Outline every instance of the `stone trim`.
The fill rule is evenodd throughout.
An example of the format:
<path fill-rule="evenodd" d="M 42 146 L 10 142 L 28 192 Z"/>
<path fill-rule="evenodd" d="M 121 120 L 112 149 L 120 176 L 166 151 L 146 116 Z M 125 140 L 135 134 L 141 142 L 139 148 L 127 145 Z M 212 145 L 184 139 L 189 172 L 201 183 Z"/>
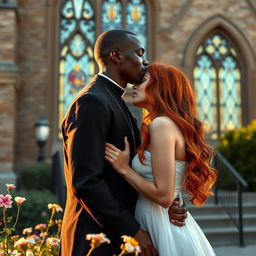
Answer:
<path fill-rule="evenodd" d="M 20 71 L 18 67 L 14 62 L 8 61 L 0 61 L 0 72 L 14 72 L 16 73 Z"/>
<path fill-rule="evenodd" d="M 17 7 L 17 5 L 16 0 L 0 0 L 0 9 L 16 9 Z"/>

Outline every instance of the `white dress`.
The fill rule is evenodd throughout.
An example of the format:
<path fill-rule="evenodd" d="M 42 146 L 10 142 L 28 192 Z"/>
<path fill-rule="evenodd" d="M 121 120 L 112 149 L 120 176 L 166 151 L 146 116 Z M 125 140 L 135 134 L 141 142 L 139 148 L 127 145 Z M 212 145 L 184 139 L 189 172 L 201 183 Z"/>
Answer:
<path fill-rule="evenodd" d="M 154 245 L 158 251 L 159 256 L 213 256 L 215 254 L 210 244 L 200 228 L 188 211 L 188 216 L 186 220 L 186 225 L 182 227 L 178 227 L 170 223 L 168 213 L 168 209 L 161 206 L 149 200 L 141 195 L 139 195 L 135 212 L 135 217 L 140 224 L 142 229 L 149 232 Z M 146 160 L 144 162 L 146 165 L 141 164 L 137 154 L 132 161 L 133 169 L 148 180 L 153 181 L 151 162 L 151 153 L 147 151 L 144 151 Z M 180 161 L 176 161 L 176 176 L 175 197 L 178 197 L 182 200 L 181 194 L 184 175 L 187 163 Z"/>

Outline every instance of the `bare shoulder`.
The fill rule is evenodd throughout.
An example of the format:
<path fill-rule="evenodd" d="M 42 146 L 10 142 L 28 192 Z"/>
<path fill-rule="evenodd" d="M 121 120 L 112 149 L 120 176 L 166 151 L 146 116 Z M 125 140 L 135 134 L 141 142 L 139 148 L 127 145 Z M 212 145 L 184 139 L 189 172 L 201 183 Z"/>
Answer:
<path fill-rule="evenodd" d="M 158 131 L 159 133 L 159 130 L 164 131 L 170 131 L 175 132 L 173 131 L 178 131 L 179 129 L 174 121 L 168 117 L 164 116 L 160 116 L 153 119 L 150 125 L 150 130 L 151 132 Z"/>

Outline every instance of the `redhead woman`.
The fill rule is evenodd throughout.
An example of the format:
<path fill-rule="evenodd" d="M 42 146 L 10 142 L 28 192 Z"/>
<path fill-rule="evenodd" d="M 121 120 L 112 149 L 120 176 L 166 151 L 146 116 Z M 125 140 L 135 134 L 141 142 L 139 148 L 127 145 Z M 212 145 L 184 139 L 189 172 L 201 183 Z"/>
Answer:
<path fill-rule="evenodd" d="M 149 114 L 144 118 L 141 129 L 143 143 L 137 150 L 137 154 L 133 159 L 131 168 L 129 164 L 129 143 L 125 137 L 125 147 L 123 151 L 108 143 L 105 149 L 105 158 L 112 164 L 116 171 L 126 179 L 139 193 L 135 216 L 144 231 L 148 231 L 160 256 L 211 256 L 215 254 L 206 237 L 189 212 L 185 226 L 181 227 L 174 226 L 169 222 L 168 209 L 175 198 L 179 197 L 182 203 L 182 189 L 186 191 L 190 197 L 190 201 L 196 206 L 201 206 L 212 193 L 211 189 L 216 180 L 216 173 L 210 166 L 209 162 L 212 155 L 212 150 L 204 140 L 202 123 L 197 119 L 195 98 L 190 83 L 184 74 L 178 68 L 155 63 L 150 66 L 143 83 L 133 86 L 133 101 L 136 106 L 147 109 Z"/>

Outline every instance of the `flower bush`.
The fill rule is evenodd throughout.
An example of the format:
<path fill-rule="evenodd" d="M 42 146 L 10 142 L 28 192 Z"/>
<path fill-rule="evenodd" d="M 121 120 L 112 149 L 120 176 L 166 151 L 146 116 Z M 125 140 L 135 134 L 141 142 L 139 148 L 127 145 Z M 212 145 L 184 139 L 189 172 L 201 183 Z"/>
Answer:
<path fill-rule="evenodd" d="M 256 131 L 256 119 L 248 125 L 239 129 L 235 130 L 231 130 L 222 136 L 219 144 L 217 147 L 223 155 L 236 169 L 241 175 L 249 184 L 249 191 L 256 191 Z"/>
<path fill-rule="evenodd" d="M 22 206 L 27 200 L 25 197 L 16 196 L 14 200 L 17 206 L 17 211 L 15 221 L 9 213 L 13 206 L 13 199 L 12 192 L 16 187 L 12 184 L 6 184 L 7 194 L 0 194 L 0 208 L 2 208 L 2 215 L 0 219 L 0 256 L 57 256 L 60 248 L 60 235 L 62 220 L 56 218 L 56 214 L 63 211 L 62 206 L 52 203 L 47 204 L 50 211 L 50 216 L 47 224 L 43 223 L 38 224 L 33 227 L 31 226 L 24 228 L 21 233 L 15 231 L 20 215 L 20 210 Z M 141 251 L 138 242 L 133 238 L 126 235 L 122 236 L 123 242 L 120 247 L 121 249 L 119 256 L 127 254 L 133 254 L 137 256 Z M 90 245 L 91 247 L 86 256 L 92 255 L 90 254 L 103 243 L 110 243 L 110 240 L 102 233 L 98 234 L 87 234 L 86 239 L 90 241 Z"/>
<path fill-rule="evenodd" d="M 60 219 L 55 219 L 55 213 L 63 211 L 61 207 L 57 204 L 48 204 L 48 208 L 51 213 L 49 220 L 47 224 L 43 223 L 39 224 L 34 227 L 28 227 L 23 230 L 21 235 L 15 233 L 16 226 L 20 215 L 20 210 L 23 204 L 26 200 L 26 198 L 17 196 L 14 199 L 17 205 L 17 212 L 16 217 L 14 221 L 12 216 L 9 216 L 9 210 L 13 205 L 13 198 L 11 194 L 12 190 L 16 187 L 12 184 L 6 184 L 7 191 L 7 195 L 0 194 L 0 208 L 2 208 L 2 213 L 0 225 L 1 225 L 0 238 L 0 256 L 42 256 L 50 256 L 57 255 L 59 249 L 60 241 L 59 237 L 60 233 L 62 220 Z M 55 226 L 58 228 L 53 228 Z"/>
<path fill-rule="evenodd" d="M 45 223 L 49 220 L 51 212 L 47 209 L 47 205 L 53 202 L 57 202 L 56 196 L 47 190 L 21 190 L 17 192 L 14 190 L 11 195 L 14 197 L 21 195 L 27 199 L 25 203 L 24 207 L 22 207 L 22 211 L 20 213 L 20 220 L 17 224 L 14 233 L 17 234 L 22 234 L 23 229 L 31 226 L 35 226 L 39 223 Z M 17 211 L 17 206 L 15 203 L 12 207 L 8 209 L 8 216 L 15 216 Z M 55 217 L 61 219 L 63 214 L 59 212 L 55 214 Z M 56 229 L 58 227 L 51 227 Z"/>

